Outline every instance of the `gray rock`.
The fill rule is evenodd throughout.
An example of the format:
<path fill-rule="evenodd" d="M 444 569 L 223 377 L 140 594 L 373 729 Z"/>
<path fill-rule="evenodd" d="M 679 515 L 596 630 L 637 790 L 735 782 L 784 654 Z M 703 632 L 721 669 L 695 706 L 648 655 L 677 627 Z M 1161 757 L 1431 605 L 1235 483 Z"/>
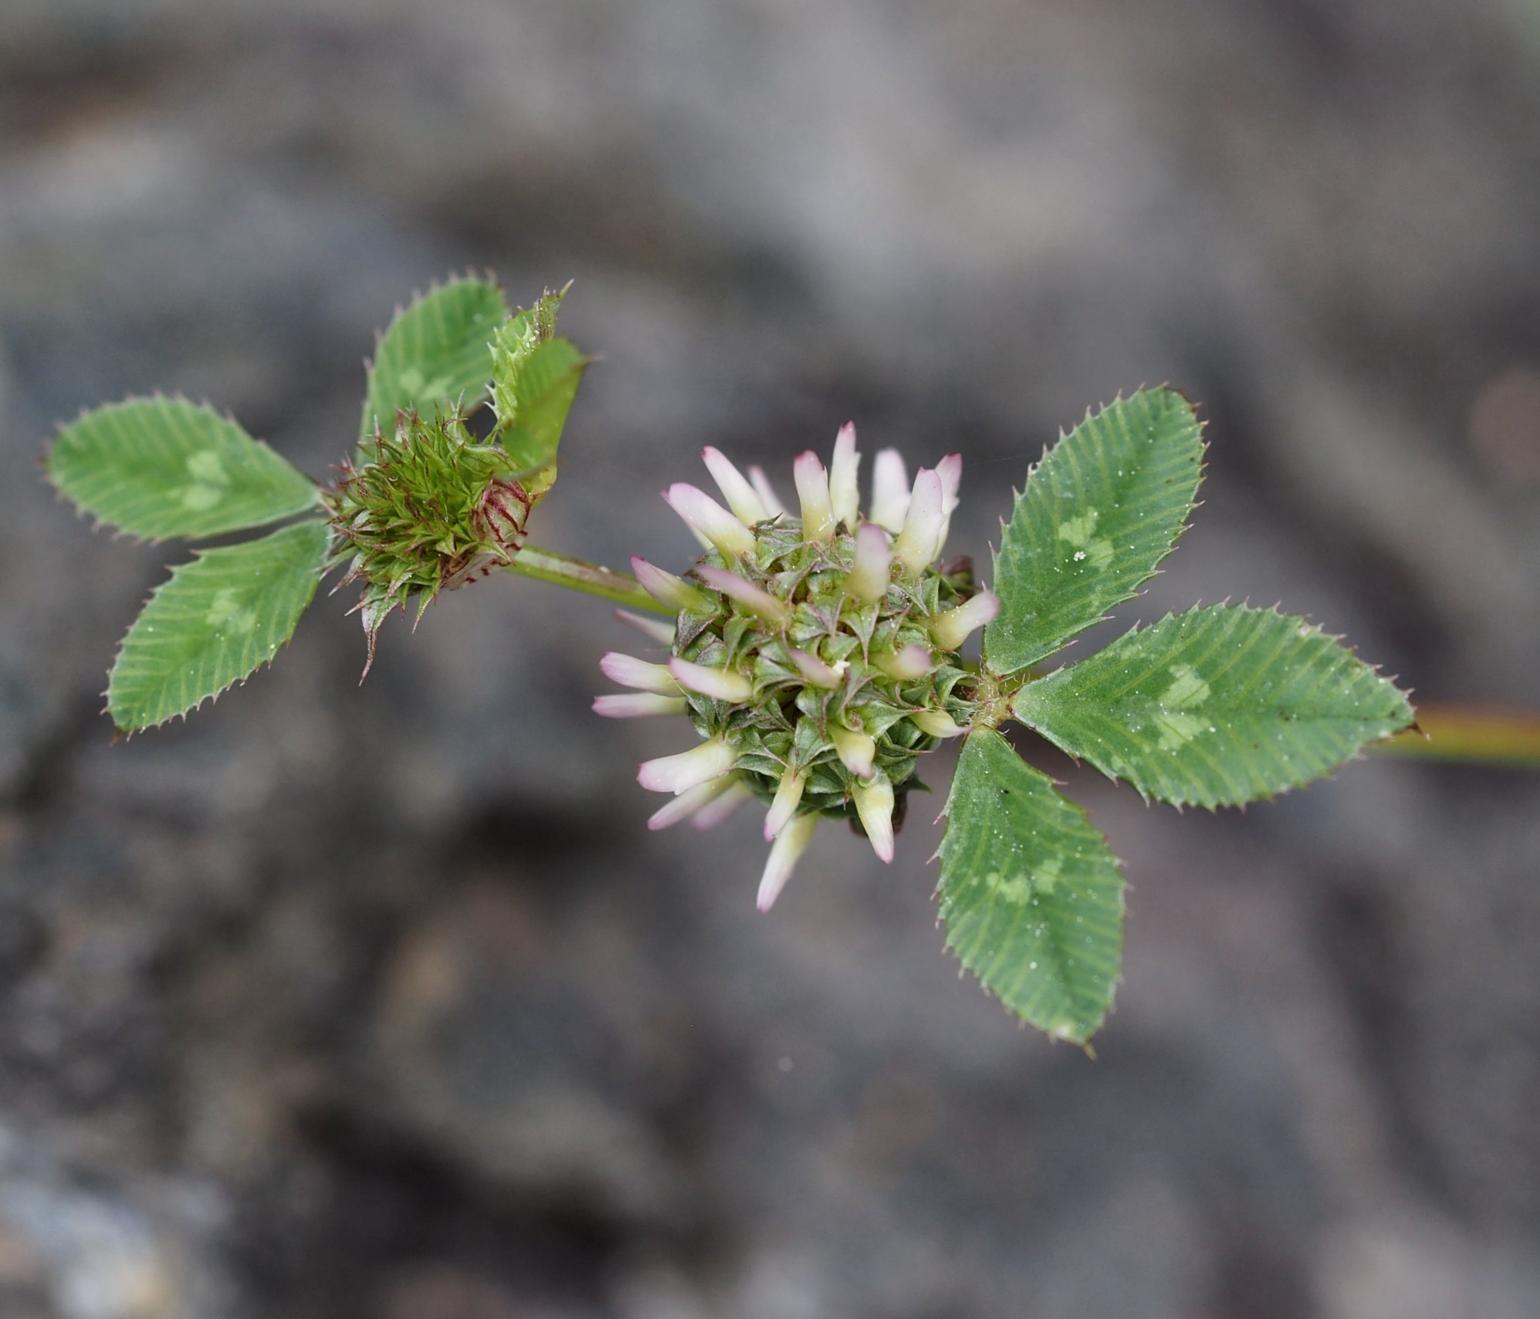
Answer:
<path fill-rule="evenodd" d="M 1540 258 L 1540 32 L 1527 6 L 1300 4 L 839 6 L 267 0 L 11 0 L 0 23 L 0 1067 L 0 1311 L 9 1316 L 782 1316 L 1527 1314 L 1536 1289 L 1537 791 L 1519 774 L 1377 762 L 1245 816 L 1176 816 L 1032 746 L 1127 858 L 1132 889 L 1126 977 L 1096 1063 L 1016 1029 L 942 953 L 930 898 L 936 830 L 915 810 L 893 867 L 826 829 L 771 919 L 751 911 L 762 846 L 747 813 L 713 835 L 648 833 L 634 762 L 688 743 L 683 728 L 603 724 L 588 715 L 598 653 L 633 640 L 603 609 L 528 581 L 491 580 L 436 604 L 416 633 L 392 619 L 361 691 L 362 636 L 337 599 L 319 605 L 277 664 L 187 723 L 114 745 L 99 710 L 104 671 L 141 598 L 186 551 L 95 536 L 39 483 L 35 459 L 52 425 L 99 401 L 160 386 L 212 399 L 317 476 L 349 450 L 370 337 L 408 290 L 456 268 L 496 266 L 516 301 L 576 276 L 564 323 L 597 353 L 534 539 L 559 550 L 684 563 L 693 546 L 655 495 L 714 443 L 777 474 L 853 416 L 865 447 L 967 456 L 954 543 L 984 562 L 1009 490 L 1058 429 L 1118 390 L 1169 379 L 1205 403 L 1213 445 L 1198 523 L 1146 597 L 1079 645 L 1082 653 L 1137 617 L 1231 594 L 1309 614 L 1432 699 L 1532 705 L 1540 613 L 1532 396 Z"/>

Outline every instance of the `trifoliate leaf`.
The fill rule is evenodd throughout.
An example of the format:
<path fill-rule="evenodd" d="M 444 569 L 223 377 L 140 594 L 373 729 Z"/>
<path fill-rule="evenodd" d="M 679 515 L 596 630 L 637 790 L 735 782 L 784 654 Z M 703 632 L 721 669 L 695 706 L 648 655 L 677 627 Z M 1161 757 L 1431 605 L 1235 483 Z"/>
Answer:
<path fill-rule="evenodd" d="M 109 678 L 108 709 L 118 728 L 128 732 L 148 728 L 191 710 L 269 662 L 290 636 L 314 595 L 327 551 L 328 529 L 322 521 L 305 521 L 243 544 L 200 551 L 192 561 L 174 568 L 170 580 L 157 588 L 126 635 Z"/>
<path fill-rule="evenodd" d="M 1272 795 L 1325 774 L 1370 742 L 1409 725 L 1414 715 L 1403 693 L 1340 645 L 1303 620 L 1245 606 L 1212 606 L 1165 618 L 1148 629 L 1133 631 L 1089 658 L 1022 687 L 1012 702 L 1016 717 L 1074 756 L 1085 758 L 1107 774 L 1125 779 L 1147 796 L 1175 804 L 1234 805 Z"/>
<path fill-rule="evenodd" d="M 466 276 L 430 290 L 397 315 L 382 336 L 368 374 L 368 387 L 361 423 L 361 437 L 366 445 L 377 429 L 391 430 L 398 411 L 415 411 L 426 417 L 460 406 L 468 412 L 487 397 L 489 386 L 488 344 L 510 313 L 501 290 L 489 280 Z"/>
<path fill-rule="evenodd" d="M 317 504 L 320 490 L 310 479 L 231 420 L 207 407 L 176 398 L 132 399 L 95 409 L 62 429 L 47 457 L 48 475 L 60 491 L 85 512 L 128 533 L 150 539 L 205 536 L 264 525 Z"/>
<path fill-rule="evenodd" d="M 1091 415 L 1052 448 L 1030 474 L 995 556 L 993 585 L 1002 602 L 1000 612 L 984 631 L 986 665 L 997 674 L 1012 673 L 1059 649 L 1072 636 L 1101 619 L 1107 609 L 1131 597 L 1172 548 L 1192 508 L 1202 459 L 1201 431 L 1191 404 L 1173 390 L 1142 390 Z"/>
<path fill-rule="evenodd" d="M 1122 957 L 1123 883 L 1114 855 L 1080 808 L 1060 795 L 1045 776 L 1024 763 L 999 733 L 983 728 L 970 734 L 961 755 L 946 807 L 947 823 L 941 848 L 940 915 L 946 926 L 948 946 L 1011 1011 L 1056 1037 L 1083 1043 L 1098 1029 L 1109 1008 Z"/>

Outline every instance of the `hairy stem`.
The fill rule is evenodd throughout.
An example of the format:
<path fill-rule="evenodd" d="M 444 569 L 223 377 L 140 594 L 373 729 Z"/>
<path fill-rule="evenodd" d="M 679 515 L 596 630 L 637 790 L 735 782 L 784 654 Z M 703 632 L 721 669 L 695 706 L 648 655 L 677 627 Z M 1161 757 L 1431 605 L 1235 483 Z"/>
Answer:
<path fill-rule="evenodd" d="M 644 591 L 634 577 L 578 558 L 525 545 L 507 566 L 508 571 L 606 599 L 637 609 L 673 618 L 673 611 L 660 604 Z"/>
<path fill-rule="evenodd" d="M 1540 768 L 1540 713 L 1428 704 L 1417 709 L 1417 725 L 1373 748 L 1382 753 L 1421 759 Z"/>

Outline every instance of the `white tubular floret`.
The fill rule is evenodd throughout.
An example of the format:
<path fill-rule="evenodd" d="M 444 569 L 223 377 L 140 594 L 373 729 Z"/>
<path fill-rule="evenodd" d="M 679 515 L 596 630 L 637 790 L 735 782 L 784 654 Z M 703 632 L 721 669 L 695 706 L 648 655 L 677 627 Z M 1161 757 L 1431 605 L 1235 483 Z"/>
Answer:
<path fill-rule="evenodd" d="M 931 635 L 943 650 L 957 651 L 974 630 L 985 625 L 997 616 L 1000 608 L 1000 598 L 990 590 L 983 590 L 962 605 L 934 616 L 928 621 Z"/>
<path fill-rule="evenodd" d="M 943 710 L 930 709 L 911 713 L 907 717 L 923 731 L 931 736 L 945 739 L 961 735 L 967 731 L 963 726 L 959 725 Z"/>
<path fill-rule="evenodd" d="M 634 692 L 623 694 L 608 694 L 595 697 L 592 708 L 595 713 L 607 718 L 632 718 L 684 714 L 688 709 L 687 701 L 681 696 L 670 696 L 646 692 Z"/>
<path fill-rule="evenodd" d="M 942 483 L 942 521 L 937 543 L 934 549 L 932 558 L 940 557 L 949 534 L 950 520 L 958 505 L 962 467 L 962 458 L 960 454 L 954 453 L 946 456 L 937 464 L 936 471 Z"/>
<path fill-rule="evenodd" d="M 614 612 L 615 617 L 633 627 L 651 639 L 665 646 L 671 646 L 675 636 L 675 624 L 660 619 L 650 618 L 617 608 Z"/>
<path fill-rule="evenodd" d="M 646 761 L 639 768 L 637 778 L 641 786 L 650 790 L 679 794 L 727 773 L 732 769 L 736 756 L 732 747 L 721 737 L 714 737 L 685 752 Z"/>
<path fill-rule="evenodd" d="M 862 779 L 870 779 L 874 773 L 875 740 L 868 734 L 851 730 L 837 724 L 830 724 L 830 737 L 840 760 L 851 773 Z"/>
<path fill-rule="evenodd" d="M 904 460 L 896 449 L 889 448 L 878 451 L 874 461 L 872 498 L 870 520 L 896 535 L 903 527 L 909 504 L 909 485 Z"/>
<path fill-rule="evenodd" d="M 728 571 L 709 564 L 701 564 L 695 569 L 696 575 L 709 587 L 724 594 L 776 627 L 784 627 L 790 620 L 791 612 L 788 606 L 761 588 Z"/>
<path fill-rule="evenodd" d="M 891 550 L 887 533 L 877 524 L 869 522 L 862 525 L 856 535 L 856 549 L 853 567 L 846 578 L 845 588 L 851 596 L 867 604 L 876 603 L 883 599 L 889 586 L 891 574 Z"/>
<path fill-rule="evenodd" d="M 831 691 L 840 685 L 840 675 L 836 670 L 816 657 L 802 650 L 795 648 L 788 648 L 789 655 L 806 683 Z"/>
<path fill-rule="evenodd" d="M 712 446 L 706 446 L 702 453 L 703 460 L 733 514 L 746 524 L 752 525 L 766 519 L 770 514 L 749 481 L 721 451 Z"/>
<path fill-rule="evenodd" d="M 893 545 L 893 556 L 909 574 L 919 574 L 933 561 L 943 521 L 942 505 L 943 495 L 940 477 L 932 469 L 922 469 L 916 477 L 904 523 Z"/>
<path fill-rule="evenodd" d="M 737 809 L 753 798 L 753 794 L 740 777 L 735 775 L 736 781 L 720 796 L 697 811 L 691 820 L 692 828 L 701 831 L 713 829 L 730 817 Z"/>
<path fill-rule="evenodd" d="M 749 466 L 748 477 L 754 491 L 770 517 L 785 516 L 788 510 L 775 491 L 763 469 L 758 466 Z"/>
<path fill-rule="evenodd" d="M 617 684 L 641 691 L 671 696 L 679 695 L 679 686 L 667 665 L 646 661 L 618 652 L 609 652 L 601 658 L 599 666 L 604 675 Z"/>
<path fill-rule="evenodd" d="M 925 676 L 934 666 L 934 657 L 931 651 L 919 643 L 911 643 L 894 652 L 873 654 L 872 663 L 889 676 L 904 681 L 913 681 Z"/>
<path fill-rule="evenodd" d="M 856 785 L 854 792 L 854 801 L 858 815 L 876 855 L 885 863 L 891 862 L 894 854 L 894 839 L 892 821 L 895 794 L 886 775 L 878 774 L 867 782 Z"/>
<path fill-rule="evenodd" d="M 767 841 L 773 840 L 794 817 L 801 800 L 807 779 L 807 772 L 788 769 L 782 776 L 770 808 L 764 822 L 764 836 Z"/>
<path fill-rule="evenodd" d="M 653 814 L 647 822 L 649 830 L 661 830 L 697 814 L 739 782 L 737 774 L 728 774 L 710 780 L 679 794 Z"/>
<path fill-rule="evenodd" d="M 814 813 L 794 817 L 779 833 L 772 844 L 757 894 L 756 905 L 761 912 L 768 912 L 774 904 L 810 841 L 818 820 Z"/>
<path fill-rule="evenodd" d="M 854 424 L 847 422 L 838 432 L 829 469 L 829 486 L 831 506 L 835 520 L 844 524 L 848 530 L 854 530 L 859 513 L 858 475 L 860 455 L 856 448 L 856 433 Z"/>
<path fill-rule="evenodd" d="M 672 484 L 662 496 L 692 531 L 703 537 L 726 557 L 751 554 L 755 544 L 754 535 L 747 525 L 697 487 L 683 482 Z"/>
<path fill-rule="evenodd" d="M 793 465 L 794 478 L 800 504 L 803 536 L 806 540 L 827 541 L 834 533 L 835 521 L 830 498 L 828 475 L 820 459 L 810 450 L 798 456 Z"/>
<path fill-rule="evenodd" d="M 701 612 L 710 608 L 712 603 L 709 597 L 677 576 L 662 569 L 639 557 L 632 557 L 630 563 L 633 573 L 644 590 L 662 605 L 673 610 Z"/>
<path fill-rule="evenodd" d="M 676 657 L 669 661 L 667 668 L 679 685 L 687 690 L 712 699 L 736 703 L 748 702 L 753 693 L 753 683 L 742 674 L 723 668 L 714 668 Z"/>

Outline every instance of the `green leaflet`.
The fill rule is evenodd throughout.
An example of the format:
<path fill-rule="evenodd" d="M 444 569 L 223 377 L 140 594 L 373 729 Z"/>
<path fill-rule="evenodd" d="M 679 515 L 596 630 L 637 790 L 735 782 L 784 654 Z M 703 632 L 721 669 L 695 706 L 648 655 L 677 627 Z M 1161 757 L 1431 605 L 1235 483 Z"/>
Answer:
<path fill-rule="evenodd" d="M 555 293 L 546 290 L 531 308 L 520 310 L 499 326 L 490 344 L 492 359 L 492 398 L 494 411 L 503 425 L 511 424 L 518 409 L 517 388 L 522 371 L 537 349 L 554 338 L 557 321 L 566 293 L 565 288 Z"/>
<path fill-rule="evenodd" d="M 177 398 L 132 399 L 98 408 L 62 429 L 47 457 L 47 472 L 57 488 L 83 511 L 126 532 L 146 538 L 201 537 L 263 525 L 314 506 L 318 501 L 318 486 L 281 457 L 214 409 Z"/>
<path fill-rule="evenodd" d="M 1080 808 L 1060 795 L 1047 778 L 1021 760 L 999 733 L 982 728 L 968 735 L 948 798 L 938 894 L 949 947 L 1012 1012 L 1057 1037 L 1083 1043 L 1096 1031 L 1109 1009 L 1121 959 L 1123 883 L 1116 858 Z"/>
<path fill-rule="evenodd" d="M 1013 673 L 1058 650 L 1069 638 L 1100 619 L 1109 608 L 1131 597 L 1172 548 L 1192 508 L 1203 456 L 1200 427 L 1191 404 L 1173 390 L 1142 390 L 1091 415 L 1052 448 L 1029 475 L 994 559 L 994 588 L 1001 600 L 1000 614 L 985 628 L 984 650 L 988 667 L 997 674 Z"/>
<path fill-rule="evenodd" d="M 543 294 L 532 309 L 522 311 L 499 329 L 492 343 L 492 399 L 498 421 L 496 437 L 513 461 L 517 476 L 533 496 L 539 497 L 554 483 L 558 448 L 565 423 L 588 361 L 570 341 L 553 337 L 564 292 Z"/>
<path fill-rule="evenodd" d="M 1211 606 L 1167 617 L 1148 629 L 1132 631 L 1090 658 L 1022 687 L 1012 702 L 1016 717 L 1074 756 L 1086 758 L 1108 775 L 1123 778 L 1147 796 L 1175 804 L 1234 805 L 1271 795 L 1325 774 L 1370 742 L 1409 725 L 1414 715 L 1403 693 L 1340 645 L 1303 620 L 1245 606 Z"/>
<path fill-rule="evenodd" d="M 173 569 L 171 578 L 156 589 L 125 637 L 108 681 L 108 709 L 118 728 L 130 732 L 152 727 L 193 709 L 271 660 L 290 636 L 315 593 L 327 551 L 328 531 L 325 523 L 311 519 L 235 546 L 196 551 L 196 558 Z"/>
<path fill-rule="evenodd" d="M 587 360 L 567 339 L 555 339 L 540 345 L 531 355 L 519 377 L 515 394 L 517 410 L 510 425 L 498 437 L 520 471 L 528 475 L 531 493 L 540 494 L 554 482 L 557 451 L 568 413 L 576 395 Z"/>
<path fill-rule="evenodd" d="M 377 428 L 393 428 L 397 411 L 415 411 L 426 417 L 459 406 L 469 411 L 486 398 L 489 386 L 488 347 L 498 327 L 510 315 L 501 290 L 491 281 L 467 276 L 434 288 L 398 313 L 382 336 L 368 374 L 368 387 L 361 420 L 361 439 L 366 444 Z"/>

